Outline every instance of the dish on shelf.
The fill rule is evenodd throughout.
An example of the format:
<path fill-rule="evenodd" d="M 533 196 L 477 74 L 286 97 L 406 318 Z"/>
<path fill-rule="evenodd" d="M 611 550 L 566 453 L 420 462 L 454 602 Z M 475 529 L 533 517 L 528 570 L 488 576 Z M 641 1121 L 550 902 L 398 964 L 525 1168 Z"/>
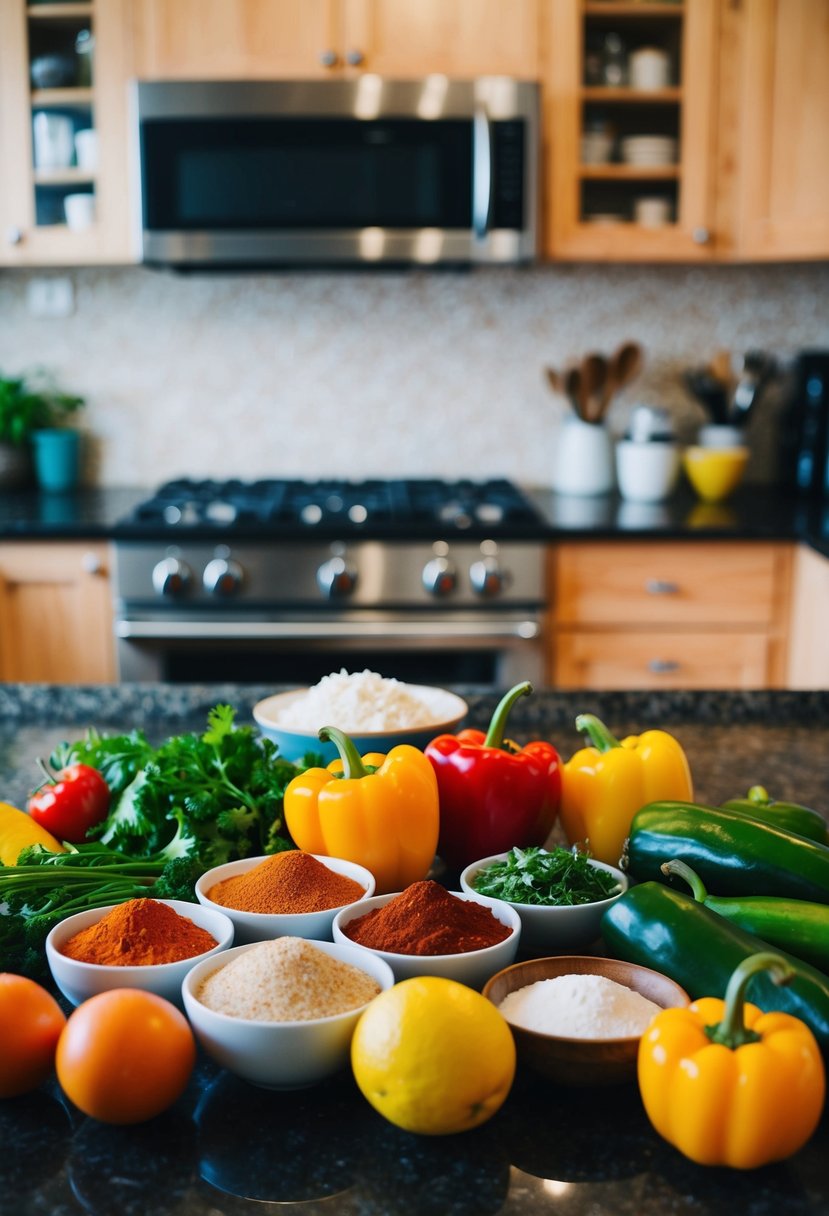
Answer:
<path fill-rule="evenodd" d="M 621 152 L 623 161 L 627 164 L 642 166 L 663 166 L 677 163 L 677 141 L 674 137 L 654 135 L 625 136 L 621 141 Z"/>

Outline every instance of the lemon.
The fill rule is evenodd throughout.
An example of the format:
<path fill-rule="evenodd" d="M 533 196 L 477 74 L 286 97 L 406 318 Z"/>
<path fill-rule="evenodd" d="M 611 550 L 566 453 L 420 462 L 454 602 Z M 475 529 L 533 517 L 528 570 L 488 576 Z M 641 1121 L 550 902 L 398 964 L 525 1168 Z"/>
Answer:
<path fill-rule="evenodd" d="M 515 1045 L 509 1026 L 495 1006 L 478 992 L 458 982 L 439 977 L 416 977 L 401 982 L 377 996 L 359 1018 L 352 1041 L 351 1058 L 355 1079 L 363 1095 L 378 1112 L 395 1125 L 415 1133 L 437 1135 L 461 1132 L 478 1126 L 495 1114 L 509 1093 L 516 1067 Z"/>

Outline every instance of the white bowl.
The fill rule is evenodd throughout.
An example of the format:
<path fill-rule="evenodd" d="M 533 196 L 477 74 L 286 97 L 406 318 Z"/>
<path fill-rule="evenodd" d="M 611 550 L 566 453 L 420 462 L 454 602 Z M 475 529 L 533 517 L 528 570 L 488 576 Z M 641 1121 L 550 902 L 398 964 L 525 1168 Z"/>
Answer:
<path fill-rule="evenodd" d="M 349 945 L 366 954 L 371 954 L 385 961 L 391 968 L 397 981 L 417 976 L 437 976 L 452 979 L 478 990 L 497 971 L 511 964 L 517 953 L 521 931 L 521 922 L 517 912 L 503 901 L 485 900 L 476 893 L 452 892 L 458 898 L 490 906 L 495 918 L 510 929 L 509 937 L 487 948 L 460 953 L 437 955 L 416 955 L 376 950 L 353 941 L 344 930 L 350 921 L 384 905 L 396 897 L 399 892 L 377 896 L 338 912 L 334 919 L 333 930 L 334 941 Z"/>
<path fill-rule="evenodd" d="M 618 893 L 610 898 L 587 904 L 568 906 L 523 904 L 494 898 L 475 891 L 473 885 L 476 874 L 493 864 L 507 860 L 508 853 L 499 853 L 471 863 L 463 871 L 460 877 L 461 888 L 482 901 L 495 905 L 505 903 L 519 915 L 522 927 L 521 938 L 522 950 L 527 953 L 569 951 L 589 945 L 600 936 L 600 926 L 603 913 L 623 895 L 629 884 L 627 876 L 615 867 L 591 858 L 589 864 L 614 876 L 620 887 Z"/>
<path fill-rule="evenodd" d="M 677 141 L 674 137 L 642 135 L 624 138 L 621 142 L 621 149 L 623 161 L 629 164 L 658 166 L 676 163 L 677 153 Z"/>
<path fill-rule="evenodd" d="M 221 912 L 233 923 L 236 945 L 272 939 L 283 935 L 318 940 L 332 941 L 332 924 L 336 913 L 346 904 L 316 912 L 271 914 L 245 911 L 231 908 L 210 899 L 208 892 L 217 882 L 246 873 L 265 861 L 267 857 L 259 856 L 230 862 L 213 868 L 200 876 L 196 883 L 195 892 L 200 905 Z M 352 861 L 320 855 L 311 855 L 331 870 L 354 880 L 365 889 L 365 895 L 358 900 L 360 904 L 375 893 L 375 880 L 370 871 Z"/>
<path fill-rule="evenodd" d="M 186 974 L 197 964 L 227 950 L 233 943 L 234 927 L 229 917 L 216 906 L 210 908 L 180 900 L 159 900 L 212 935 L 217 943 L 213 949 L 183 960 L 161 964 L 124 966 L 87 963 L 70 958 L 61 952 L 61 947 L 78 932 L 98 922 L 117 905 L 84 911 L 68 917 L 54 926 L 47 937 L 45 945 L 47 960 L 55 983 L 66 998 L 76 1005 L 101 992 L 124 987 L 142 989 L 163 997 L 181 1007 L 181 985 Z"/>
<path fill-rule="evenodd" d="M 453 731 L 468 713 L 468 705 L 462 698 L 446 690 L 430 686 L 404 685 L 406 691 L 427 703 L 433 713 L 433 719 L 428 725 L 377 732 L 351 731 L 348 722 L 320 721 L 316 730 L 305 730 L 282 726 L 279 720 L 286 707 L 309 691 L 305 687 L 274 695 L 258 702 L 253 708 L 253 716 L 262 734 L 277 744 L 281 755 L 289 760 L 299 760 L 310 751 L 321 755 L 325 764 L 339 757 L 334 743 L 319 740 L 317 731 L 324 726 L 334 726 L 344 731 L 351 738 L 361 755 L 371 752 L 386 753 L 393 747 L 404 743 L 422 749 L 434 738 L 440 734 Z"/>
<path fill-rule="evenodd" d="M 199 987 L 211 974 L 257 944 L 250 943 L 229 950 L 219 959 L 206 959 L 187 974 L 182 986 L 184 1007 L 199 1044 L 218 1064 L 255 1085 L 275 1089 L 291 1089 L 313 1085 L 347 1066 L 354 1027 L 366 1005 L 335 1015 L 312 1020 L 284 1022 L 256 1021 L 232 1016 L 209 1009 L 196 996 Z M 327 942 L 314 942 L 316 947 L 339 961 L 353 965 L 373 977 L 384 991 L 394 985 L 394 975 L 385 962 L 354 946 Z"/>

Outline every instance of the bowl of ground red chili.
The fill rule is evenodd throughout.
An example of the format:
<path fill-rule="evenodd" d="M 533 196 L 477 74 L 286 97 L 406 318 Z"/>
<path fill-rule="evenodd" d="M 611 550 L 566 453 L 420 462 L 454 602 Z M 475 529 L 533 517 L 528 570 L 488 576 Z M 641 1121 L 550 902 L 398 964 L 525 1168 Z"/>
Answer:
<path fill-rule="evenodd" d="M 182 1006 L 181 987 L 184 978 L 191 968 L 207 957 L 227 950 L 234 942 L 234 925 L 223 912 L 185 901 L 138 898 L 119 904 L 78 913 L 60 922 L 50 931 L 45 944 L 47 960 L 55 983 L 66 998 L 76 1005 L 98 993 L 116 988 L 137 988 L 150 991 Z"/>
<path fill-rule="evenodd" d="M 332 941 L 332 924 L 337 911 L 374 895 L 375 879 L 368 870 L 353 862 L 294 849 L 267 856 L 242 859 L 213 868 L 199 878 L 194 888 L 201 905 L 223 912 L 234 923 L 236 945 L 286 936 Z"/>
<path fill-rule="evenodd" d="M 448 977 L 478 990 L 496 972 L 515 961 L 522 926 L 519 916 L 508 904 L 481 900 L 471 893 L 451 892 L 435 881 L 426 879 L 412 884 L 402 892 L 372 897 L 336 914 L 333 926 L 334 941 L 357 946 L 377 955 L 390 965 L 397 981 L 423 975 Z"/>

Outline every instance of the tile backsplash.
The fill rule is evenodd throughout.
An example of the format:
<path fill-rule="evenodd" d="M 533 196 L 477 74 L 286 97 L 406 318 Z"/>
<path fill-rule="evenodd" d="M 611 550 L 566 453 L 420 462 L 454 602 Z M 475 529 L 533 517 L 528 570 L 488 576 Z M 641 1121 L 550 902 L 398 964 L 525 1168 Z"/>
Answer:
<path fill-rule="evenodd" d="M 88 479 L 103 484 L 149 486 L 174 475 L 302 476 L 503 475 L 542 485 L 550 484 L 559 426 L 569 407 L 547 387 L 543 371 L 594 350 L 609 352 L 626 339 L 640 340 L 647 352 L 644 373 L 612 407 L 608 425 L 621 434 L 631 406 L 641 401 L 669 408 L 683 437 L 690 440 L 704 416 L 679 383 L 683 367 L 707 361 L 717 348 L 765 347 L 786 359 L 805 347 L 829 347 L 829 264 L 706 267 L 565 265 L 462 273 L 309 273 L 180 276 L 138 268 L 71 271 L 77 305 L 72 316 L 59 320 L 34 319 L 26 307 L 27 272 L 0 272 L 0 368 L 7 375 L 46 366 L 64 387 L 88 398 L 82 425 L 87 433 Z M 754 422 L 759 469 L 773 440 L 774 400 Z"/>

